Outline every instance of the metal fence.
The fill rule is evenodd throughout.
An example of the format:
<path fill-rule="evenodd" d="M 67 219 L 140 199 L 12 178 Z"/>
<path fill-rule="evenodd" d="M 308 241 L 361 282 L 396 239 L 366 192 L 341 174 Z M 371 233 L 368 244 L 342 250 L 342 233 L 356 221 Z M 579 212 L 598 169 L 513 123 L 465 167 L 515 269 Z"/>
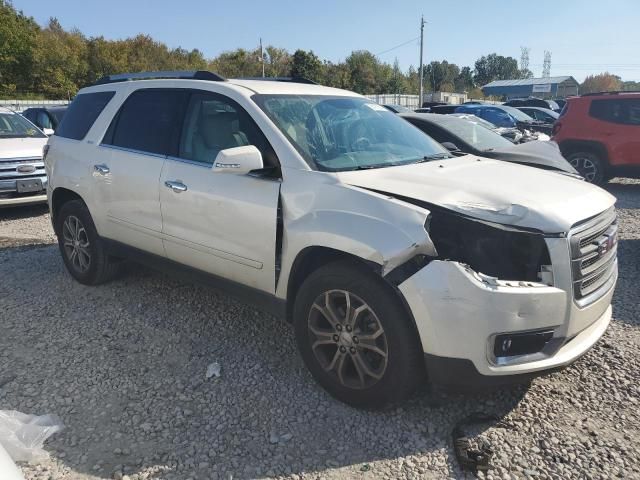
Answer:
<path fill-rule="evenodd" d="M 420 108 L 419 95 L 393 94 L 377 94 L 375 95 L 366 95 L 366 97 L 375 102 L 379 104 L 391 104 L 404 106 L 413 109 Z"/>
<path fill-rule="evenodd" d="M 34 100 L 12 99 L 8 99 L 4 100 L 0 99 L 0 106 L 19 112 L 32 107 L 54 106 L 59 105 L 66 105 L 70 102 L 67 100 Z"/>

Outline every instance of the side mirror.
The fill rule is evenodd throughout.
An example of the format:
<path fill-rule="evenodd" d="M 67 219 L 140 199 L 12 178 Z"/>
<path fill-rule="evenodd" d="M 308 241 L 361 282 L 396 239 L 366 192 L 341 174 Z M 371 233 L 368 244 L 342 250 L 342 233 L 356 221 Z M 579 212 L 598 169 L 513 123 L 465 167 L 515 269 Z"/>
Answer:
<path fill-rule="evenodd" d="M 460 150 L 454 143 L 450 142 L 445 142 L 441 143 L 441 145 L 451 152 L 459 151 Z"/>
<path fill-rule="evenodd" d="M 259 150 L 253 145 L 235 147 L 222 150 L 218 153 L 214 161 L 212 169 L 216 173 L 231 173 L 241 175 L 245 175 L 252 171 L 264 168 L 262 156 Z"/>
<path fill-rule="evenodd" d="M 50 128 L 43 128 L 43 133 L 48 136 L 50 136 L 54 134 L 54 130 Z"/>

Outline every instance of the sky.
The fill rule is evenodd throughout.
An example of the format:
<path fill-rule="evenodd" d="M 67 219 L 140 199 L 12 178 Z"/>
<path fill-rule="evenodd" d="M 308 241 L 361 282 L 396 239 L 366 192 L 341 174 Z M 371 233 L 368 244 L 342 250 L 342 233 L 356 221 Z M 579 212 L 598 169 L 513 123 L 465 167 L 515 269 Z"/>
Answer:
<path fill-rule="evenodd" d="M 44 25 L 50 17 L 56 17 L 65 28 L 76 27 L 87 36 L 103 36 L 109 39 L 120 39 L 144 33 L 172 47 L 199 48 L 208 59 L 234 48 L 255 48 L 261 36 L 264 44 L 285 48 L 292 52 L 298 48 L 314 51 L 320 58 L 336 62 L 344 59 L 352 50 L 365 49 L 377 54 L 381 60 L 391 63 L 397 58 L 403 71 L 419 62 L 420 15 L 425 16 L 424 61 L 443 60 L 471 67 L 480 56 L 494 52 L 520 59 L 521 45 L 530 48 L 530 68 L 536 77 L 541 75 L 545 49 L 552 53 L 551 76 L 572 75 L 581 82 L 586 75 L 608 71 L 627 80 L 640 81 L 640 0 L 469 0 L 453 1 L 431 0 L 319 0 L 313 1 L 243 0 L 13 0 L 14 6 Z"/>

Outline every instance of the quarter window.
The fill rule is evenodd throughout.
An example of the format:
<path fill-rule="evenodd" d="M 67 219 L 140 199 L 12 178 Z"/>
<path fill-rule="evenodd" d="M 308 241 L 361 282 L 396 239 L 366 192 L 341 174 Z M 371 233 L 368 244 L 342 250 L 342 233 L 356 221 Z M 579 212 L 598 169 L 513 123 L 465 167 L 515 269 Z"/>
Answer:
<path fill-rule="evenodd" d="M 105 136 L 103 143 L 124 148 L 145 152 L 166 155 L 174 155 L 175 151 L 183 109 L 189 93 L 185 90 L 149 89 L 144 89 L 133 92 L 126 101 L 114 119 Z"/>
<path fill-rule="evenodd" d="M 56 130 L 55 135 L 76 140 L 82 140 L 90 129 L 97 118 L 114 95 L 114 91 L 104 91 L 77 95 L 67 110 L 63 120 Z"/>

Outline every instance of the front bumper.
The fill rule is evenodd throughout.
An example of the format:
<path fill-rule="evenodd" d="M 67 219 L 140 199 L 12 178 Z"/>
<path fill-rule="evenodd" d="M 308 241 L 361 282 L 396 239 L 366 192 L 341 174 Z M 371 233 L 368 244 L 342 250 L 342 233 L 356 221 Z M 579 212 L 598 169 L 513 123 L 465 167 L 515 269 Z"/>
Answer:
<path fill-rule="evenodd" d="M 569 365 L 592 347 L 605 331 L 611 318 L 611 300 L 617 275 L 617 263 L 614 281 L 609 290 L 598 299 L 584 308 L 578 308 L 571 294 L 560 288 L 529 282 L 502 282 L 498 285 L 490 283 L 464 265 L 454 262 L 435 260 L 398 286 L 414 316 L 432 380 L 441 383 L 466 383 L 472 376 L 481 381 L 484 377 L 504 377 L 537 374 Z M 494 358 L 493 343 L 495 335 L 536 330 L 554 330 L 553 339 L 543 351 L 521 356 Z M 500 379 L 500 383 L 509 383 L 519 379 Z M 463 369 L 474 374 L 462 375 Z M 461 374 L 457 378 L 452 373 L 457 371 Z M 495 383 L 497 379 L 485 383 Z"/>
<path fill-rule="evenodd" d="M 41 203 L 47 203 L 47 197 L 46 193 L 47 185 L 47 175 L 42 175 L 40 176 L 29 176 L 9 178 L 8 179 L 0 177 L 0 208 L 18 206 Z M 26 193 L 18 193 L 17 182 L 23 179 L 27 180 L 34 179 L 38 179 L 41 183 L 43 188 L 40 192 Z"/>

